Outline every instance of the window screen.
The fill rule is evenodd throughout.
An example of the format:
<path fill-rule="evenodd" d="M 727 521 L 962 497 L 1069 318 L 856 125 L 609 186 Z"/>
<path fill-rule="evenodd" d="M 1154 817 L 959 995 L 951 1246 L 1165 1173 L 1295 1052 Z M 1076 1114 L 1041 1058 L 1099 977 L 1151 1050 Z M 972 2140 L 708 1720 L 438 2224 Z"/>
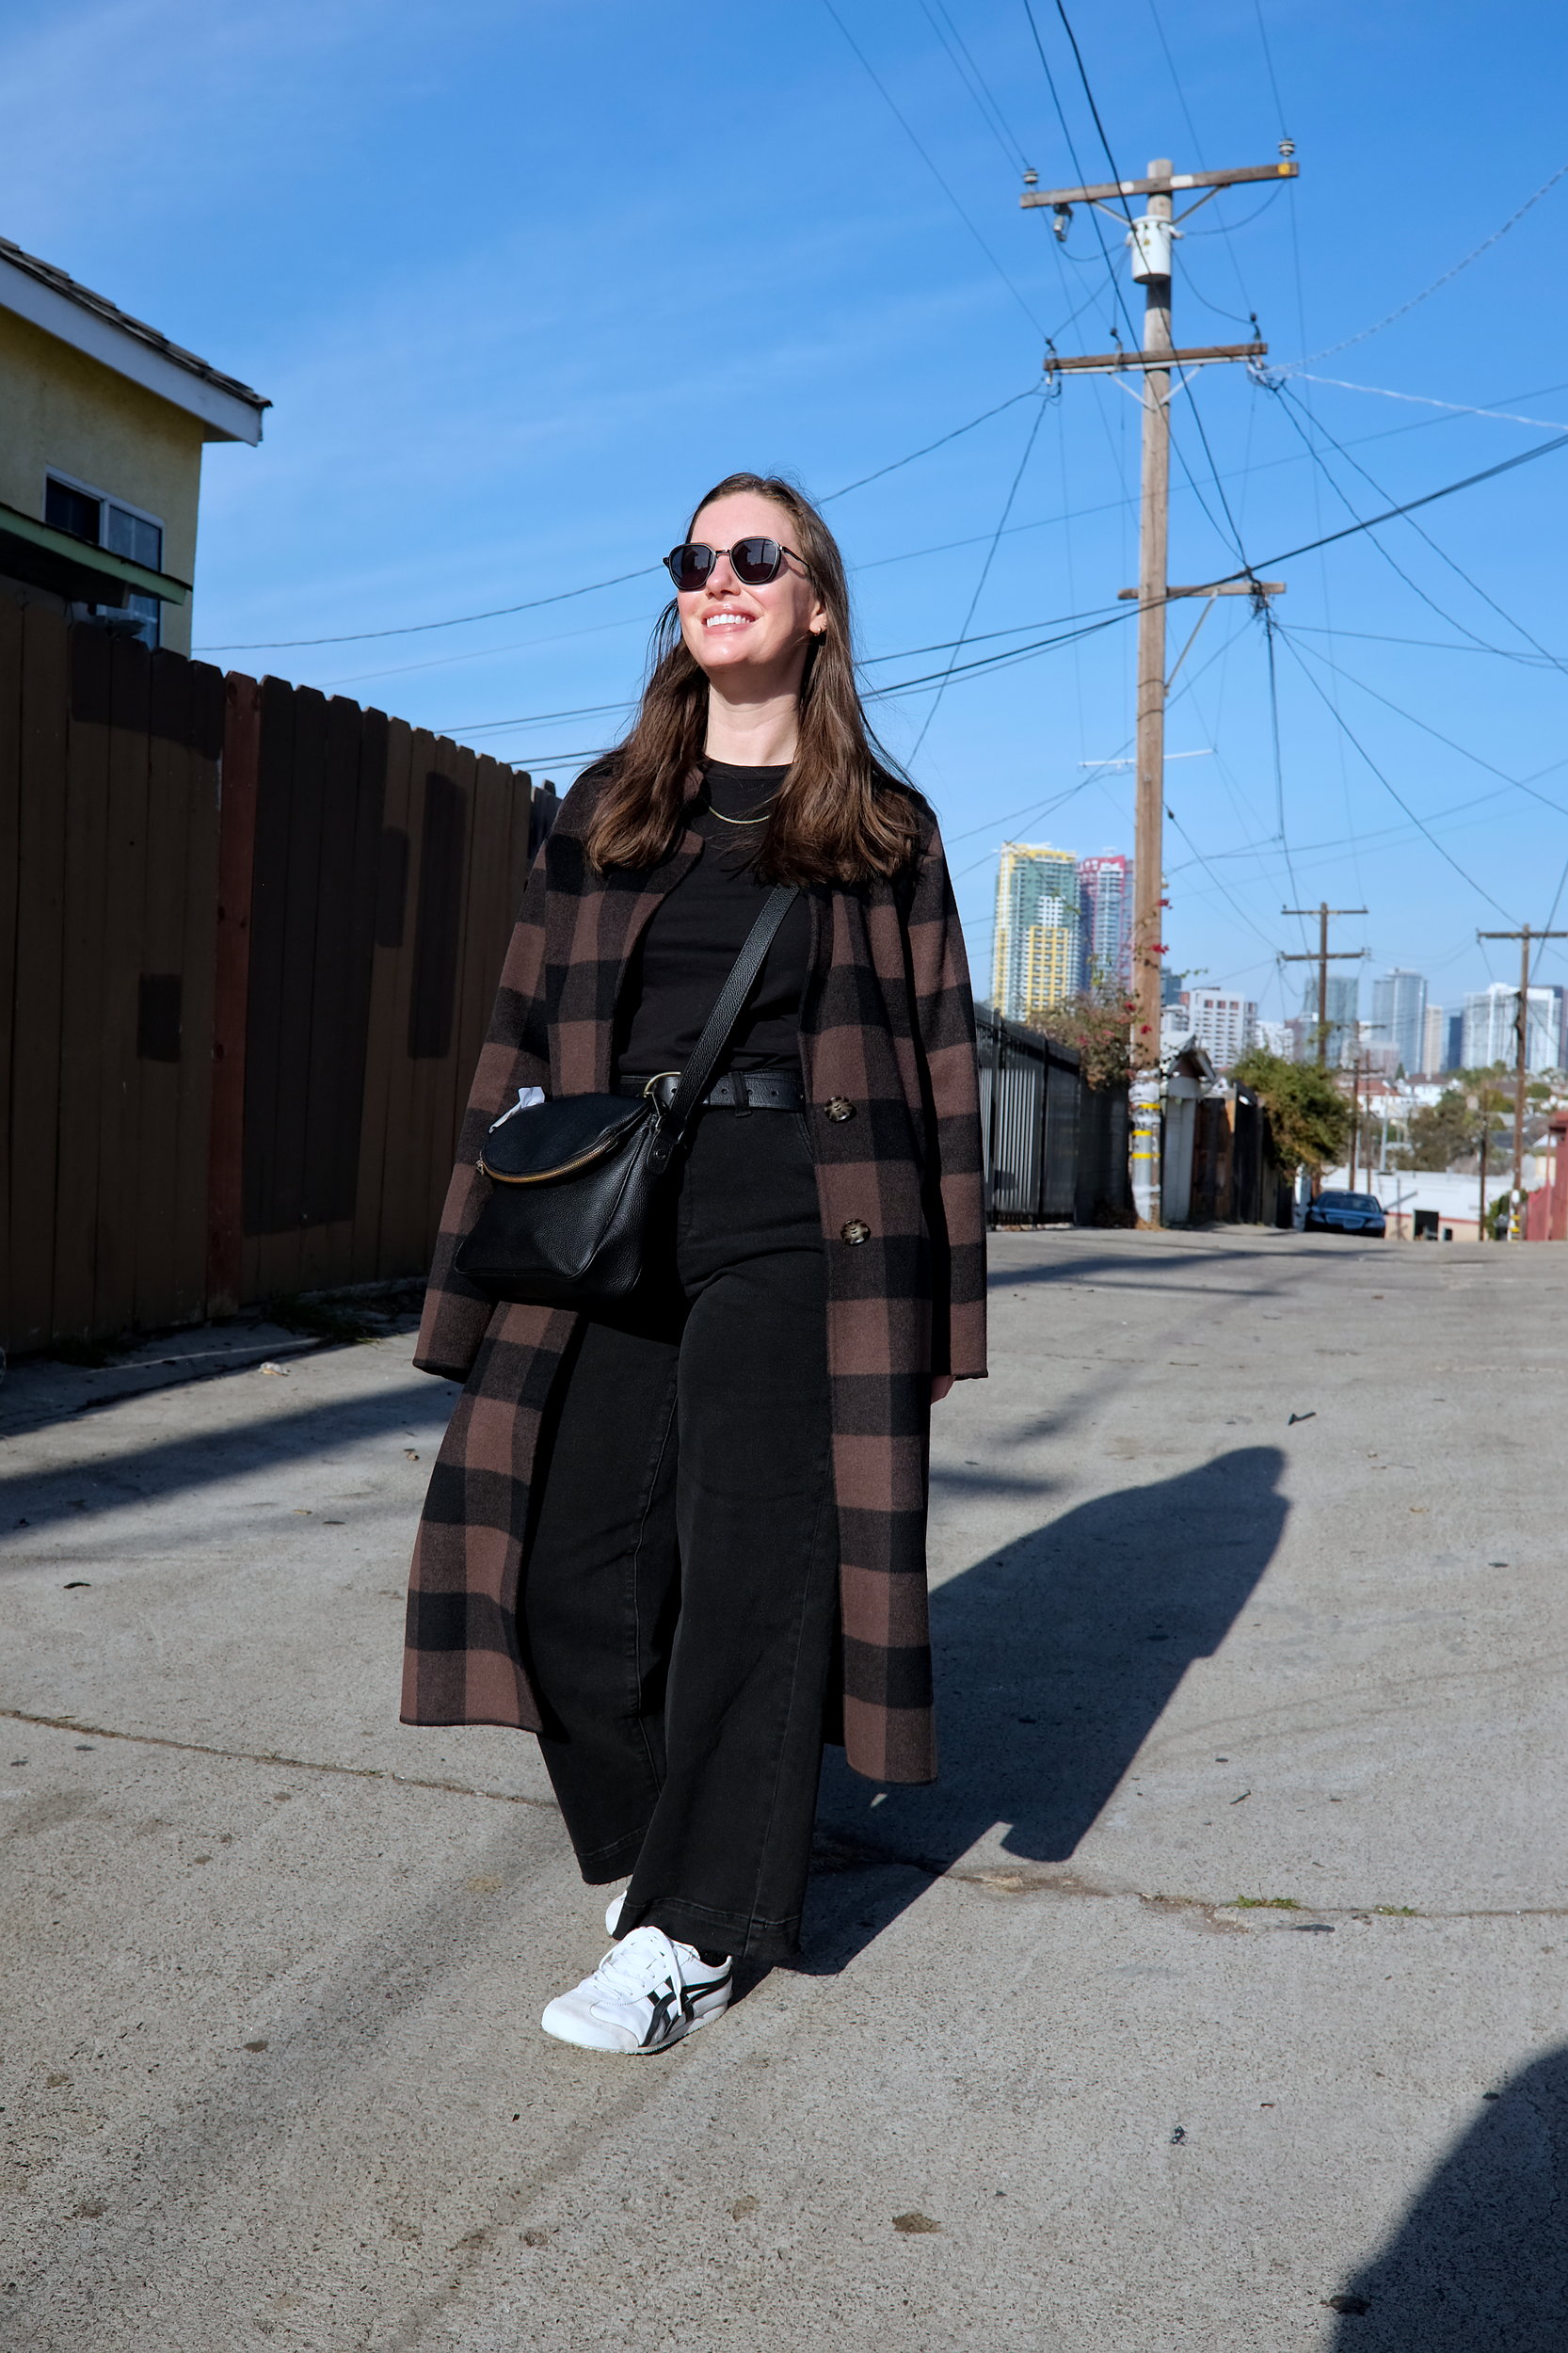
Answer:
<path fill-rule="evenodd" d="M 46 483 L 44 520 L 50 525 L 93 544 L 100 543 L 102 502 L 97 498 L 51 477 Z"/>

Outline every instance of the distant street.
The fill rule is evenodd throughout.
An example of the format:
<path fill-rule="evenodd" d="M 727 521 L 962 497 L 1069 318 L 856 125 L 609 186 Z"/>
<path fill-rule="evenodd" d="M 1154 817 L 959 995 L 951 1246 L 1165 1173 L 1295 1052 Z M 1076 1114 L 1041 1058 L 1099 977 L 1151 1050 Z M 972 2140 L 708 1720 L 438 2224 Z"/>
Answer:
<path fill-rule="evenodd" d="M 263 2340 L 304 2353 L 1561 2353 L 1561 2200 L 1568 2184 L 1568 1599 L 1563 1485 L 1568 1248 L 1383 1245 L 1241 1229 L 1161 1236 L 1077 1230 L 995 1238 L 995 1371 L 936 1412 L 933 1534 L 943 1780 L 929 1791 L 878 1792 L 829 1760 L 806 1954 L 757 1983 L 728 2017 L 660 2060 L 595 2059 L 543 2038 L 537 2010 L 600 1956 L 602 1898 L 581 1886 L 531 1740 L 501 1731 L 413 1732 L 395 1722 L 405 1570 L 416 1514 L 453 1390 L 411 1372 L 408 1332 L 322 1352 L 240 1325 L 185 1337 L 143 1373 L 21 1364 L 0 1390 L 0 1833 L 2 1837 L 0 2345 L 32 2353 L 227 2353 Z M 237 1369 L 122 1395 L 217 1361 Z"/>

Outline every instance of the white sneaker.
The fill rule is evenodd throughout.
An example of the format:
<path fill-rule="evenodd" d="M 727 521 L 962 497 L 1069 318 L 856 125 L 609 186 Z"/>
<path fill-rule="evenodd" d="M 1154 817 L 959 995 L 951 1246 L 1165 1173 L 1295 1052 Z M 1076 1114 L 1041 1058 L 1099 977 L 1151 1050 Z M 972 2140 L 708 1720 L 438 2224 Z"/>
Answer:
<path fill-rule="evenodd" d="M 724 2012 L 730 1999 L 732 1973 L 728 1959 L 715 1969 L 703 1962 L 695 1947 L 669 1939 L 662 1929 L 644 1925 L 613 1948 L 591 1977 L 549 2004 L 540 2019 L 543 2029 L 559 2040 L 585 2049 L 634 2055 L 657 2053 Z"/>
<path fill-rule="evenodd" d="M 624 1903 L 627 1891 L 623 1890 L 621 1893 L 612 1897 L 606 1909 L 604 1918 L 605 1931 L 613 1937 L 616 1934 L 620 1913 Z"/>

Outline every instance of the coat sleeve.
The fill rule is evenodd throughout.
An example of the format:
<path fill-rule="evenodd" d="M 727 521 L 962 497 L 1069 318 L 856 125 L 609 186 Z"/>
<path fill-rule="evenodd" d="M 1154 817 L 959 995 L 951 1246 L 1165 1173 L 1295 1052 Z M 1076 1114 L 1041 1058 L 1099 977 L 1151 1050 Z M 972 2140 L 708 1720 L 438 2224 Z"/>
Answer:
<path fill-rule="evenodd" d="M 947 1278 L 933 1301 L 933 1373 L 949 1371 L 958 1378 L 983 1377 L 986 1370 L 986 1288 L 984 1208 L 976 1043 L 971 986 L 959 919 L 938 832 L 933 826 L 920 856 L 909 906 L 908 928 L 915 1019 L 929 1076 L 936 1149 L 936 1202 L 945 1244 Z"/>
<path fill-rule="evenodd" d="M 477 1217 L 489 1189 L 476 1165 L 486 1130 L 522 1085 L 550 1086 L 549 1064 L 542 992 L 545 958 L 547 874 L 551 837 L 536 854 L 508 949 L 486 1040 L 481 1051 L 459 1137 L 456 1160 L 444 1203 L 413 1361 L 419 1370 L 465 1381 L 494 1310 L 494 1302 L 465 1280 L 454 1266 L 455 1253 Z"/>

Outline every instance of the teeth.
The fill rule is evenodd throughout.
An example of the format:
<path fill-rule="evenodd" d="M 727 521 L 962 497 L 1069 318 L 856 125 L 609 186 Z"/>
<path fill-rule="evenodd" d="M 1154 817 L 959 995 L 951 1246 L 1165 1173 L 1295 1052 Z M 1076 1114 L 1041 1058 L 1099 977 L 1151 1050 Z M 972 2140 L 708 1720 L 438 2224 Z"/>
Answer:
<path fill-rule="evenodd" d="M 750 624 L 751 616 L 735 613 L 721 613 L 707 616 L 704 623 L 705 628 L 745 626 Z"/>

